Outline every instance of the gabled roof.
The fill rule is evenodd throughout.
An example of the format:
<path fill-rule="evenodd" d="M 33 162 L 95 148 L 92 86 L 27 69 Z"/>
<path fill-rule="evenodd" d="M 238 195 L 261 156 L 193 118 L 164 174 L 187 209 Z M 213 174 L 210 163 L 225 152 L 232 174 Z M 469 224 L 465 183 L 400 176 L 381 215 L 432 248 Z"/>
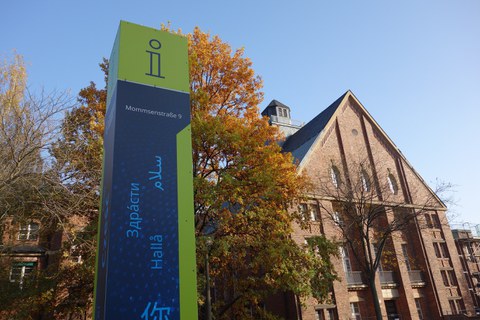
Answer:
<path fill-rule="evenodd" d="M 298 170 L 302 170 L 309 157 L 309 155 L 315 147 L 317 141 L 321 139 L 327 131 L 334 124 L 336 112 L 351 98 L 356 102 L 355 104 L 359 107 L 370 121 L 370 122 L 380 133 L 387 140 L 391 147 L 424 185 L 434 196 L 445 209 L 446 207 L 443 202 L 428 185 L 416 170 L 412 166 L 399 149 L 375 120 L 350 90 L 348 90 L 328 107 L 294 134 L 288 137 L 282 147 L 283 151 L 292 153 L 294 158 L 298 163 Z"/>
<path fill-rule="evenodd" d="M 282 147 L 285 152 L 291 152 L 295 159 L 296 159 L 300 164 L 317 139 L 321 134 L 336 111 L 341 104 L 341 103 L 350 91 L 347 91 L 322 112 L 286 140 Z"/>
<path fill-rule="evenodd" d="M 290 108 L 286 105 L 274 99 L 268 105 L 261 113 L 262 116 L 269 116 L 273 114 L 273 115 L 277 115 L 277 113 L 276 108 L 279 107 L 287 109 L 290 113 Z"/>
<path fill-rule="evenodd" d="M 270 107 L 276 106 L 280 107 L 284 107 L 285 108 L 290 109 L 290 108 L 277 100 L 275 100 L 275 99 L 271 101 L 267 107 L 267 108 Z"/>

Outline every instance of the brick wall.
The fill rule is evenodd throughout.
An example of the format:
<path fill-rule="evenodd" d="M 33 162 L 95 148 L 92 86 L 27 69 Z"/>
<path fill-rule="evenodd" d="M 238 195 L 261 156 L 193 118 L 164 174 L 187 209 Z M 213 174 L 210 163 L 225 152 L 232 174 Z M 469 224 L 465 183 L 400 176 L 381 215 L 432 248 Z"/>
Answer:
<path fill-rule="evenodd" d="M 352 95 L 347 93 L 347 97 L 339 107 L 333 117 L 300 165 L 300 170 L 309 176 L 314 185 L 309 202 L 313 204 L 319 201 L 328 208 L 330 204 L 325 199 L 326 184 L 331 184 L 331 171 L 332 164 L 339 169 L 342 183 L 356 183 L 358 179 L 358 167 L 361 166 L 372 178 L 372 185 L 378 192 L 378 199 L 389 203 L 404 204 L 405 208 L 417 207 L 417 212 L 428 213 L 421 207 L 430 206 L 429 214 L 436 214 L 441 221 L 446 221 L 445 212 L 446 208 L 404 158 L 392 142 Z M 419 319 L 416 302 L 419 302 L 424 319 L 441 319 L 442 315 L 451 313 L 450 300 L 460 300 L 464 303 L 467 310 L 473 310 L 473 303 L 462 275 L 462 269 L 449 227 L 444 222 L 437 228 L 427 228 L 421 216 L 417 223 L 412 223 L 407 230 L 394 234 L 389 242 L 389 249 L 392 253 L 390 270 L 397 276 L 397 286 L 383 288 L 377 276 L 376 285 L 382 311 L 386 316 L 385 300 L 394 300 L 402 319 Z M 335 282 L 333 287 L 336 311 L 339 319 L 349 319 L 351 315 L 350 303 L 357 303 L 364 319 L 375 316 L 369 288 L 348 288 L 341 258 L 333 258 L 335 267 L 342 281 Z M 323 232 L 328 238 L 333 239 L 341 236 L 328 215 L 321 211 L 323 229 L 317 228 L 317 221 L 304 231 L 296 224 L 292 237 L 300 245 L 304 244 L 305 238 Z M 316 309 L 324 307 L 316 300 L 308 299 L 302 312 L 302 320 L 316 320 Z M 456 277 L 458 285 L 457 296 L 446 293 L 453 289 L 444 285 L 441 270 L 452 270 Z M 412 284 L 402 250 L 402 244 L 407 246 L 411 270 L 423 272 L 424 282 Z M 442 242 L 446 244 L 448 258 L 442 260 L 436 257 L 434 242 Z M 385 219 L 392 222 L 393 212 L 386 209 Z M 387 179 L 393 179 L 398 190 L 392 191 L 392 183 Z M 357 271 L 358 267 L 352 258 L 352 270 Z"/>

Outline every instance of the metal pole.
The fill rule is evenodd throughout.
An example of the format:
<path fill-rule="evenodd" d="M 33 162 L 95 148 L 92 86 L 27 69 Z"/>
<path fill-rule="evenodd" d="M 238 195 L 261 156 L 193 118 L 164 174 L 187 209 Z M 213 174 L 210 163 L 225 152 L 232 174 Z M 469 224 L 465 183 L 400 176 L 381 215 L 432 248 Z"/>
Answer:
<path fill-rule="evenodd" d="M 211 303 L 210 283 L 209 270 L 209 248 L 207 245 L 207 248 L 205 258 L 205 270 L 206 276 L 205 274 L 206 280 L 206 320 L 212 320 Z"/>

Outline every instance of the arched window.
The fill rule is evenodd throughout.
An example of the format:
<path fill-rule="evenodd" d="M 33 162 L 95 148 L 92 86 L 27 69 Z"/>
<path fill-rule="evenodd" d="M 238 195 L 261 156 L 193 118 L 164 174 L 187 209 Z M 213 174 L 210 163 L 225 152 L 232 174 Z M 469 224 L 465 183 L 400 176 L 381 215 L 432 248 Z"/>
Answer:
<path fill-rule="evenodd" d="M 335 188 L 339 188 L 341 184 L 340 172 L 336 166 L 332 165 L 331 170 L 331 176 L 332 182 L 335 187 Z"/>
<path fill-rule="evenodd" d="M 363 191 L 368 192 L 371 190 L 371 183 L 370 178 L 365 170 L 363 170 L 361 171 L 361 175 L 360 177 Z"/>
<path fill-rule="evenodd" d="M 390 173 L 389 175 L 388 173 L 387 179 L 390 190 L 394 195 L 398 194 L 398 185 L 394 176 Z"/>

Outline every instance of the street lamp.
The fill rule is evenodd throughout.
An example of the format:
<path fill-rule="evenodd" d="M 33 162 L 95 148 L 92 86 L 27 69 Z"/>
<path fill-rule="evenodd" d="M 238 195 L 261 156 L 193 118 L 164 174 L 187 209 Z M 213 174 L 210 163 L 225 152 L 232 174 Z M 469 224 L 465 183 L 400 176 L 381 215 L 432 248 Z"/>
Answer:
<path fill-rule="evenodd" d="M 206 240 L 206 244 L 205 265 L 205 270 L 206 292 L 206 320 L 212 320 L 211 301 L 210 283 L 209 270 L 209 251 L 213 242 L 212 238 L 207 237 Z"/>

